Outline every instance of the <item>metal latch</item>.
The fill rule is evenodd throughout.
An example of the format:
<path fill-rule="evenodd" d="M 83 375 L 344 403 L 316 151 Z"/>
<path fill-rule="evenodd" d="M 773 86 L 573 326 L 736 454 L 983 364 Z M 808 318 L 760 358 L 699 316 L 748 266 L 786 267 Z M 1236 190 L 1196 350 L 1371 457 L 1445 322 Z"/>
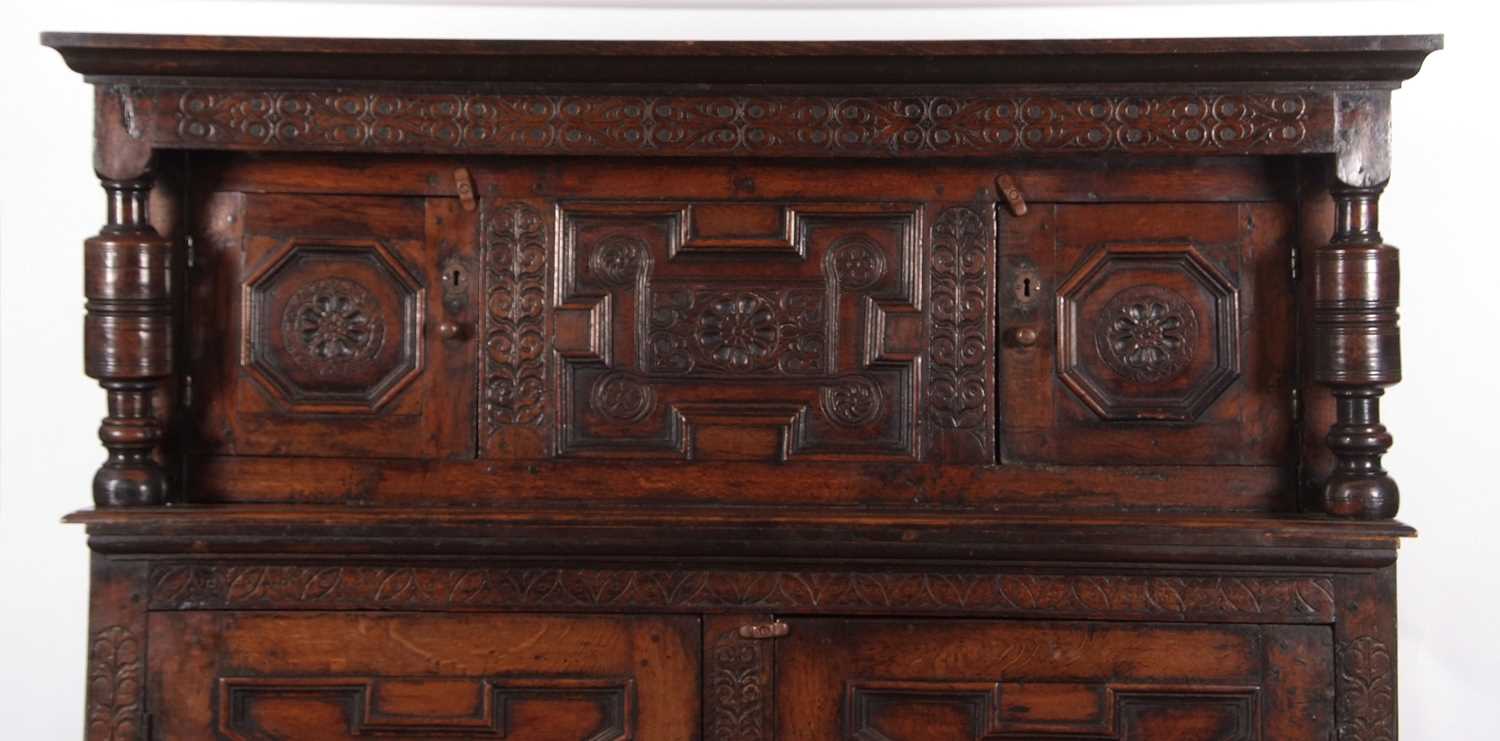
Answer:
<path fill-rule="evenodd" d="M 474 190 L 474 185 L 471 175 L 466 168 L 461 167 L 454 170 L 455 189 L 464 211 L 474 211 L 477 207 Z"/>
<path fill-rule="evenodd" d="M 995 181 L 996 187 L 1005 201 L 1009 209 L 1014 216 L 1023 216 L 1029 211 L 1023 195 L 1013 178 L 1005 174 L 1001 174 L 996 177 Z"/>
<path fill-rule="evenodd" d="M 784 637 L 789 634 L 789 626 L 785 623 L 778 619 L 770 622 L 743 625 L 739 629 L 739 634 L 742 638 L 754 640 L 774 639 Z"/>

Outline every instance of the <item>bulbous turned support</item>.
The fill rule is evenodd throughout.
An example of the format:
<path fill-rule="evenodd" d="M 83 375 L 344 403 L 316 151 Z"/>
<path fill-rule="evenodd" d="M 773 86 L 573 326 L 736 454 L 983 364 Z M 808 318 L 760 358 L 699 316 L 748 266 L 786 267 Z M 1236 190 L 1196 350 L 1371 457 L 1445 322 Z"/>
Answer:
<path fill-rule="evenodd" d="M 1330 387 L 1338 413 L 1326 441 L 1337 461 L 1322 490 L 1321 507 L 1329 515 L 1370 519 L 1394 518 L 1399 505 L 1399 488 L 1380 464 L 1393 439 L 1380 421 L 1379 402 L 1385 387 L 1397 383 L 1401 376 L 1399 321 L 1399 266 L 1397 249 L 1383 243 L 1378 227 L 1378 198 L 1385 183 L 1369 186 L 1335 185 L 1332 190 L 1335 206 L 1335 229 L 1330 244 L 1313 254 L 1313 379 Z"/>
<path fill-rule="evenodd" d="M 101 181 L 108 197 L 108 220 L 98 235 L 85 240 L 85 371 L 108 392 L 108 413 L 98 431 L 109 457 L 93 478 L 93 495 L 97 506 L 138 506 L 164 503 L 168 486 L 165 472 L 152 456 L 164 436 L 162 424 L 152 412 L 153 395 L 171 374 L 172 356 L 170 285 L 171 245 L 149 224 L 147 211 L 148 179 Z"/>

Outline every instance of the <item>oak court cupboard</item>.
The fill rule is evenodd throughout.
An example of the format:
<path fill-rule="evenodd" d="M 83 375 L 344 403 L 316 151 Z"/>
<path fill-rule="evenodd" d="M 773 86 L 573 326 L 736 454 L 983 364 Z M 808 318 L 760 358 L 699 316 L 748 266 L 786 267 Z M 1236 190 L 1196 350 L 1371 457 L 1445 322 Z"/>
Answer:
<path fill-rule="evenodd" d="M 92 557 L 87 739 L 838 739 L 1389 740 L 1397 737 L 1395 574 L 1398 486 L 1379 463 L 1392 438 L 1378 418 L 1381 394 L 1400 379 L 1397 252 L 1378 232 L 1379 196 L 1389 177 L 1391 94 L 1442 41 L 1424 36 L 1172 40 L 717 43 L 293 39 L 52 33 L 42 36 L 95 90 L 95 164 L 108 216 L 85 245 L 85 369 L 108 393 L 93 508 L 67 518 L 87 526 Z"/>

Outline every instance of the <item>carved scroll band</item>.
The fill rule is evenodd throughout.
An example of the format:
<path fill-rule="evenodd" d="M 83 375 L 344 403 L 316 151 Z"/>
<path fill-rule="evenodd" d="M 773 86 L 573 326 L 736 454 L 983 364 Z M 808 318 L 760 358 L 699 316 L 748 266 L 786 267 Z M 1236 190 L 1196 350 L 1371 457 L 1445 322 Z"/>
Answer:
<path fill-rule="evenodd" d="M 1321 122 L 1333 120 L 1331 95 L 1210 93 L 1085 96 L 1043 94 L 969 97 L 669 96 L 650 98 L 603 95 L 392 94 L 377 89 L 329 91 L 161 88 L 154 91 L 154 138 L 159 145 L 190 147 L 551 154 L 556 153 L 791 156 L 967 156 L 1011 152 L 1127 151 L 1147 153 L 1289 153 L 1332 148 Z"/>

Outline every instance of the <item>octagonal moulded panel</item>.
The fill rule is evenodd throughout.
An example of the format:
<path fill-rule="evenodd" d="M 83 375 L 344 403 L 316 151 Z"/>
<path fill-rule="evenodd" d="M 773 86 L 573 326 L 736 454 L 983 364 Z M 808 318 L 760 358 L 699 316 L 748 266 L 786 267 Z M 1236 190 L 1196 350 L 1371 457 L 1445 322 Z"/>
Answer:
<path fill-rule="evenodd" d="M 1240 366 L 1238 288 L 1228 276 L 1188 243 L 1108 244 L 1089 255 L 1059 287 L 1057 294 L 1057 371 L 1063 384 L 1102 419 L 1117 421 L 1191 421 L 1203 413 L 1238 377 Z"/>
<path fill-rule="evenodd" d="M 400 393 L 421 371 L 424 289 L 416 278 L 388 248 L 378 242 L 292 241 L 244 281 L 241 365 L 272 394 L 299 412 L 374 412 Z"/>

